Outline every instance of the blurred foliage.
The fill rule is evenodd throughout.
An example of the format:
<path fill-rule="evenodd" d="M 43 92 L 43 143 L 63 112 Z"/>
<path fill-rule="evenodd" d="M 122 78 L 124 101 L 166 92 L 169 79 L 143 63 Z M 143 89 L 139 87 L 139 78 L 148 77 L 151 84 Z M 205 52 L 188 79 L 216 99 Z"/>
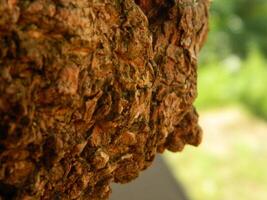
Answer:
<path fill-rule="evenodd" d="M 267 147 L 264 143 L 267 138 L 266 131 L 267 125 L 257 117 L 248 114 L 247 110 L 267 120 L 267 0 L 214 0 L 211 7 L 210 32 L 207 42 L 201 53 L 198 80 L 198 88 L 199 94 L 196 100 L 196 106 L 201 113 L 199 118 L 204 131 L 204 142 L 198 149 L 187 148 L 180 154 L 164 154 L 174 173 L 185 185 L 189 195 L 194 200 L 265 200 L 267 196 L 266 188 L 267 176 L 266 170 L 267 164 L 264 158 L 267 156 Z M 206 117 L 206 123 L 201 119 L 205 118 L 202 111 L 210 109 L 209 113 L 216 110 L 215 114 Z M 245 110 L 236 117 L 232 109 Z M 231 112 L 226 110 L 230 107 Z"/>
<path fill-rule="evenodd" d="M 251 111 L 267 120 L 267 38 L 267 0 L 226 0 L 224 1 L 216 0 L 212 2 L 210 22 L 210 33 L 205 47 L 204 47 L 200 57 L 200 65 L 198 86 L 199 90 L 199 95 L 196 104 L 198 108 L 207 108 L 219 106 L 227 104 L 237 103 L 241 103 L 247 106 Z"/>
<path fill-rule="evenodd" d="M 244 103 L 246 105 L 256 114 L 266 119 L 267 119 L 267 65 L 267 61 L 263 59 L 263 57 L 258 51 L 254 50 L 244 63 L 244 65 L 241 72 L 239 76 L 239 82 L 243 81 L 242 82 L 241 86 L 242 90 L 240 96 L 240 101 Z"/>
<path fill-rule="evenodd" d="M 256 44 L 264 53 L 267 53 L 267 42 L 266 38 L 267 34 L 267 0 L 225 0 L 223 1 L 217 0 L 212 1 L 210 12 L 211 10 L 210 31 L 209 38 L 204 49 L 202 53 L 202 60 L 218 58 L 216 59 L 223 59 L 227 57 L 232 54 L 236 55 L 243 58 L 246 56 L 252 44 Z"/>
<path fill-rule="evenodd" d="M 196 101 L 197 108 L 202 109 L 212 108 L 229 104 L 235 104 L 240 103 L 248 107 L 253 113 L 266 119 L 267 119 L 267 61 L 257 48 L 252 48 L 246 59 L 242 60 L 238 57 L 233 55 L 224 60 L 210 63 L 201 69 L 200 68 L 199 74 L 198 87 L 199 95 Z"/>

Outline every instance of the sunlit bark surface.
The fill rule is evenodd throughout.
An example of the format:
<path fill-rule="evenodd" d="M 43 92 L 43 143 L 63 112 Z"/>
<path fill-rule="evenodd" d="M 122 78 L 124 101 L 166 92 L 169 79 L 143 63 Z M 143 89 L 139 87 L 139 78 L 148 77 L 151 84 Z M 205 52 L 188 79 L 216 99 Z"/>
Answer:
<path fill-rule="evenodd" d="M 108 198 L 110 191 L 110 182 L 125 183 L 137 177 L 139 173 L 150 165 L 157 152 L 161 153 L 166 149 L 173 151 L 181 151 L 186 144 L 197 145 L 201 142 L 201 130 L 198 125 L 198 116 L 192 105 L 197 95 L 196 89 L 197 71 L 197 57 L 207 33 L 208 0 L 87 0 L 0 0 L 0 199 L 34 200 L 38 199 L 47 200 L 58 199 L 63 200 L 76 199 L 103 200 Z"/>

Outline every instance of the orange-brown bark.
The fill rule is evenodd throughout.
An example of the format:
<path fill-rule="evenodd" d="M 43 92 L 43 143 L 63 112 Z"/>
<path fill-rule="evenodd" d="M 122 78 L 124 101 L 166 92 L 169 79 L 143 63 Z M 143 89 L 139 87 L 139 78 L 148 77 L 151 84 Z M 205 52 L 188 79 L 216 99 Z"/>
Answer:
<path fill-rule="evenodd" d="M 107 199 L 110 192 L 110 182 L 125 183 L 137 177 L 139 173 L 150 165 L 157 152 L 162 152 L 166 149 L 173 151 L 181 151 L 186 144 L 199 145 L 201 138 L 201 131 L 197 123 L 198 117 L 192 105 L 197 95 L 196 89 L 197 79 L 197 57 L 207 33 L 208 7 L 208 0 L 191 1 L 187 0 L 138 0 L 115 0 L 105 1 L 82 0 L 72 1 L 66 0 L 50 1 L 38 0 L 31 1 L 13 0 L 1 0 L 0 5 L 0 199 L 91 199 Z"/>

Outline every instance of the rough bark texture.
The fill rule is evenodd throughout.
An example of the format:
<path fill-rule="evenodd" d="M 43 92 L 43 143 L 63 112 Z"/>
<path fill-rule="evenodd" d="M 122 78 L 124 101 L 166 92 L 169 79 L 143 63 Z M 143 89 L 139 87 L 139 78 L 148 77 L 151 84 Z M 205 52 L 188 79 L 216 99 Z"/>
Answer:
<path fill-rule="evenodd" d="M 57 0 L 0 0 L 0 199 L 21 199 L 26 200 L 45 199 L 87 199 L 94 200 L 107 199 L 110 192 L 109 182 L 125 183 L 137 177 L 139 172 L 149 166 L 157 153 L 168 149 L 172 151 L 181 151 L 185 144 L 199 145 L 201 138 L 201 131 L 197 123 L 198 117 L 192 105 L 196 97 L 197 57 L 207 32 L 208 0 L 193 1 L 189 0 Z"/>

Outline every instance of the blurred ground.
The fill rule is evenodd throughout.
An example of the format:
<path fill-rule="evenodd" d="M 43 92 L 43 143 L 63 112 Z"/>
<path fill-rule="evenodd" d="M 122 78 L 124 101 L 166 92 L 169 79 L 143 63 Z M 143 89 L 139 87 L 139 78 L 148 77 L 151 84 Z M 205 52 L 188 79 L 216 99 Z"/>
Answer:
<path fill-rule="evenodd" d="M 161 156 L 157 156 L 151 167 L 142 172 L 138 178 L 131 182 L 127 184 L 112 184 L 112 192 L 110 200 L 189 200 L 186 193 L 185 195 L 183 186 L 177 181 L 175 179 L 173 175 L 167 167 Z"/>
<path fill-rule="evenodd" d="M 182 154 L 174 154 L 166 152 L 165 157 L 173 172 L 178 179 L 184 184 L 187 191 L 192 200 L 266 200 L 267 196 L 267 192 L 266 188 L 267 184 L 267 164 L 266 160 L 267 156 L 267 123 L 260 119 L 251 115 L 243 108 L 239 106 L 231 106 L 200 113 L 200 123 L 204 131 L 204 137 L 203 142 L 200 147 L 196 148 L 187 146 Z"/>

